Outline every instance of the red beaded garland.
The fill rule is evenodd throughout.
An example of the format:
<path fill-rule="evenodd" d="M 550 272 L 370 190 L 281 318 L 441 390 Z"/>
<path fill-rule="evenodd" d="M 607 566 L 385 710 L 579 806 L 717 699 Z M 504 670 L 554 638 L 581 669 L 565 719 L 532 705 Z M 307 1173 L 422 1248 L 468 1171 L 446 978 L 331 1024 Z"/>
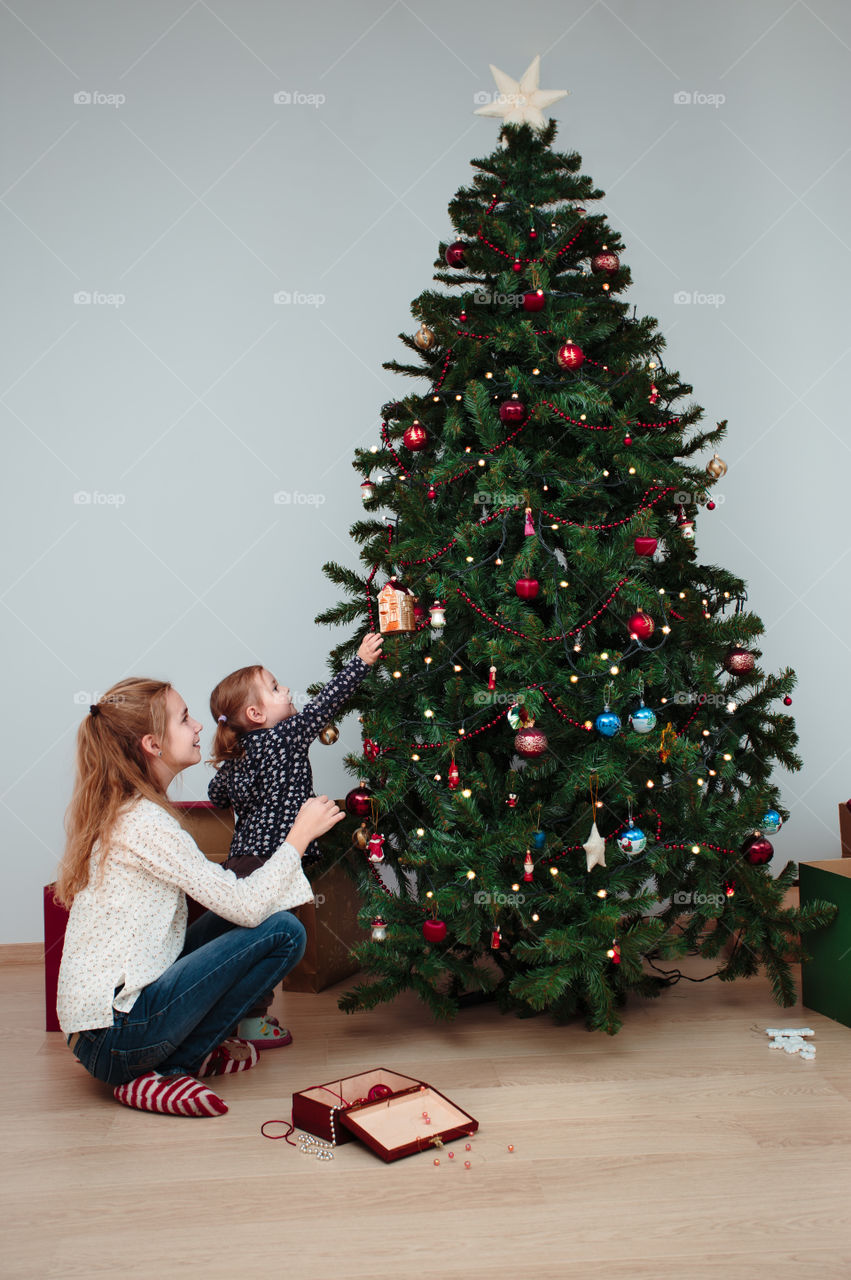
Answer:
<path fill-rule="evenodd" d="M 625 578 L 620 581 L 600 608 L 583 623 L 569 631 L 559 634 L 549 636 L 537 637 L 538 641 L 549 643 L 563 640 L 566 637 L 576 634 L 589 626 L 607 609 L 611 602 L 629 580 Z M 523 639 L 532 639 L 528 635 L 497 620 L 480 608 L 460 587 L 456 587 L 456 592 L 481 616 L 498 628 Z"/>

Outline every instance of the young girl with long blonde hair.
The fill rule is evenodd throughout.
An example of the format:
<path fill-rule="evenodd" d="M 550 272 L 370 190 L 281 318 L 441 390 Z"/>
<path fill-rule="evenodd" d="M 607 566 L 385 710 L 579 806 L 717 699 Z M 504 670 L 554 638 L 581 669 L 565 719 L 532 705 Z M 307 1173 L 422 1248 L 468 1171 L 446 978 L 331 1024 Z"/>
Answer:
<path fill-rule="evenodd" d="M 288 909 L 311 900 L 312 891 L 300 865 L 307 846 L 345 816 L 325 795 L 303 804 L 279 847 L 257 873 L 244 880 L 207 859 L 176 820 L 166 793 L 176 774 L 200 761 L 199 722 L 191 718 L 182 697 L 167 682 L 135 678 L 121 681 L 91 706 L 78 731 L 75 787 L 67 818 L 67 846 L 57 880 L 56 897 L 70 909 L 60 972 L 57 1005 L 60 1024 L 75 1055 L 93 1076 L 113 1086 L 116 1100 L 138 1109 L 178 1115 L 209 1116 L 225 1113 L 228 1105 L 201 1080 L 248 1069 L 259 1060 L 255 1047 L 229 1034 L 262 992 L 275 985 L 300 959 L 305 945 L 304 928 Z M 187 893 L 208 910 L 187 930 Z"/>

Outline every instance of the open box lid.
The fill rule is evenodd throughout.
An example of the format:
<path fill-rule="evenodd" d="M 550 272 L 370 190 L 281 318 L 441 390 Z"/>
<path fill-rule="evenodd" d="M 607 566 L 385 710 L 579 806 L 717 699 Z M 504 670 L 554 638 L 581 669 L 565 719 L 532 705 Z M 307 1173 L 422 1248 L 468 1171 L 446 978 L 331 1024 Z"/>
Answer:
<path fill-rule="evenodd" d="M 472 1135 L 478 1128 L 479 1122 L 431 1086 L 420 1085 L 377 1100 L 354 1105 L 339 1115 L 339 1122 L 385 1161 L 389 1162 L 420 1151 L 439 1148 L 463 1135 Z"/>

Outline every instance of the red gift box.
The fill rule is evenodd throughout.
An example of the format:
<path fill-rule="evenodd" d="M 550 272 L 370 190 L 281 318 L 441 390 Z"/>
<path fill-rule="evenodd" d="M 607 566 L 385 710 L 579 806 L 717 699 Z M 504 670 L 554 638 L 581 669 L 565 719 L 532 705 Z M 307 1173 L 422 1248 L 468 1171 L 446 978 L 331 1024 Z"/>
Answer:
<path fill-rule="evenodd" d="M 462 1136 L 471 1136 L 479 1127 L 476 1120 L 427 1083 L 383 1068 L 379 1068 L 298 1092 L 293 1095 L 292 1120 L 296 1127 L 336 1145 L 358 1138 L 387 1163 L 429 1149 L 434 1150 Z M 367 1095 L 378 1084 L 392 1091 L 371 1101 Z"/>

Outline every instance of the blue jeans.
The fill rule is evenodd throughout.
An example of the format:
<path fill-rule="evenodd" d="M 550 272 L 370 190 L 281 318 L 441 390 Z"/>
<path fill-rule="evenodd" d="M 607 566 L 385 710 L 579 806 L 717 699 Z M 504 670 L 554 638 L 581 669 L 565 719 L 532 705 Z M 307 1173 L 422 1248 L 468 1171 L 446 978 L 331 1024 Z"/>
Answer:
<path fill-rule="evenodd" d="M 141 991 L 129 1013 L 115 1012 L 113 1027 L 80 1032 L 73 1053 L 95 1078 L 118 1086 L 154 1069 L 164 1074 L 196 1074 L 206 1056 L 232 1032 L 261 994 L 273 988 L 301 959 L 306 945 L 305 927 L 288 911 L 276 912 L 255 928 L 238 927 L 208 911 L 188 928 L 183 953 L 165 973 Z"/>

